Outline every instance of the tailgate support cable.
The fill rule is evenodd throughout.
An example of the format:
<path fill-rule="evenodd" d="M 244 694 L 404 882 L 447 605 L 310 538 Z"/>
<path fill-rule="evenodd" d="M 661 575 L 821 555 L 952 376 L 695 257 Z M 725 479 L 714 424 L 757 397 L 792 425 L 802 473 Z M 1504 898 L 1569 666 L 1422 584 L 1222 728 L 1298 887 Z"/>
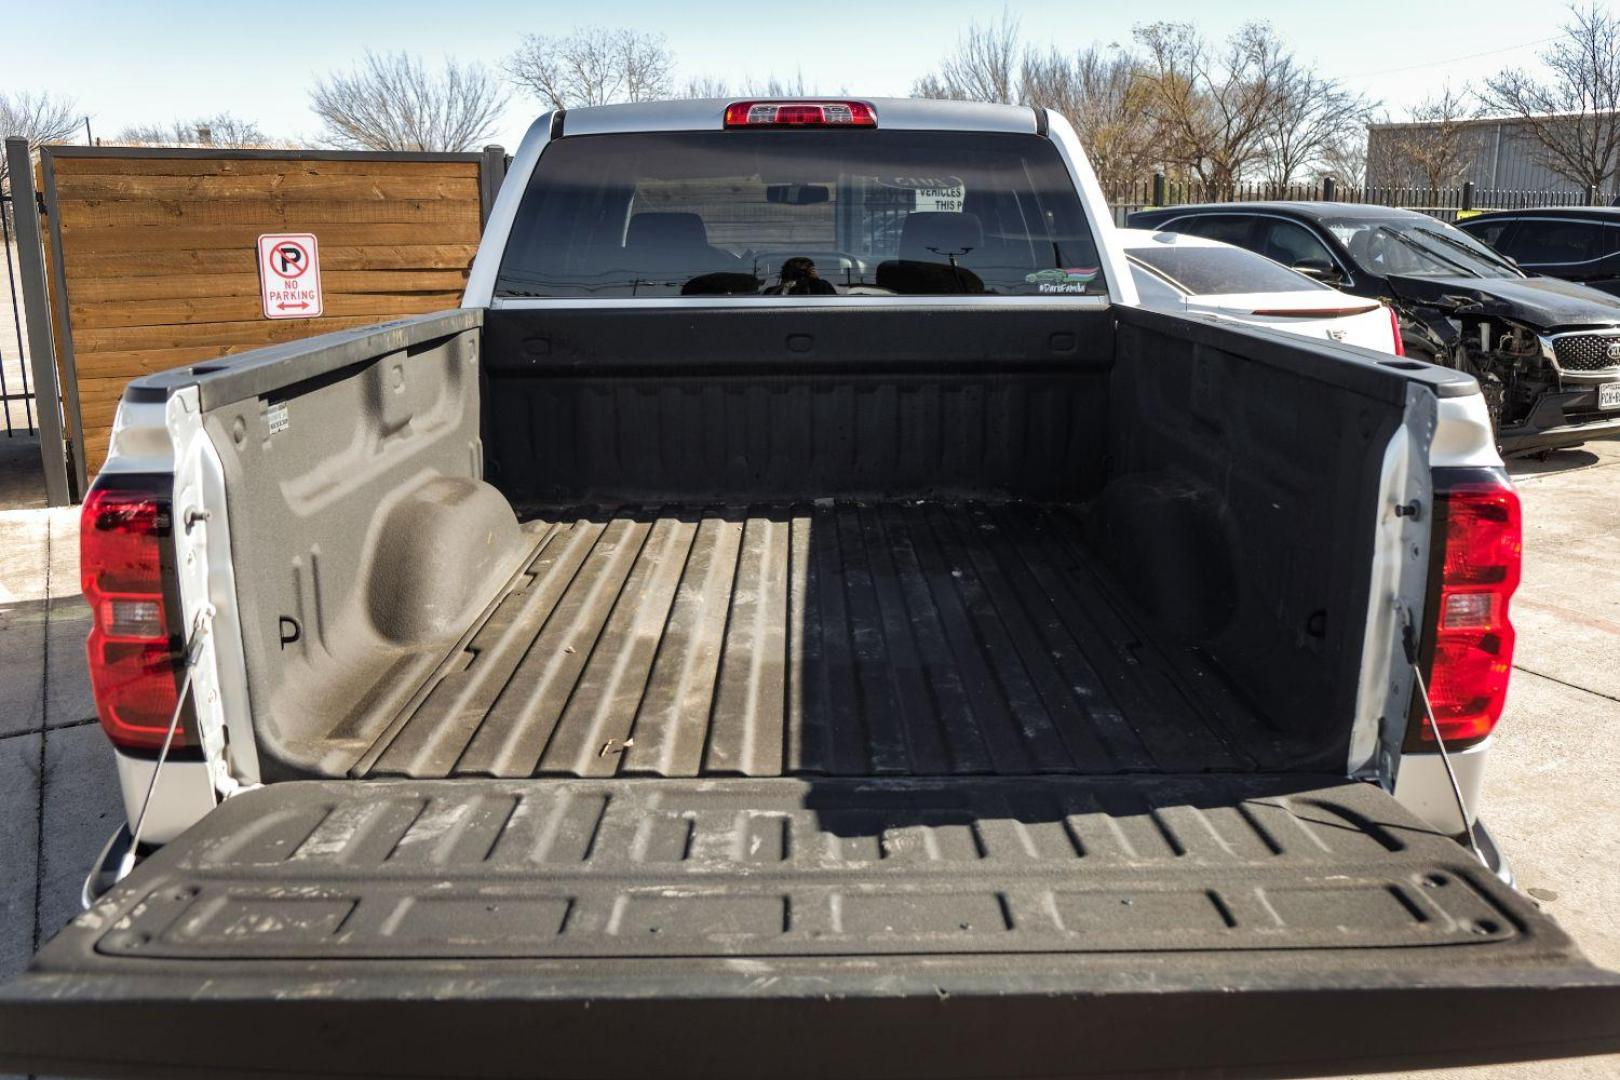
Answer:
<path fill-rule="evenodd" d="M 213 605 L 205 605 L 197 614 L 183 657 L 183 675 L 177 694 L 176 704 L 154 766 L 138 813 L 131 827 L 131 837 L 128 848 L 120 861 L 114 882 L 123 880 L 134 868 L 138 855 L 139 845 L 145 822 L 163 766 L 171 749 L 188 694 L 193 684 L 193 673 L 214 613 Z M 95 894 L 93 890 L 94 880 L 100 869 L 100 861 L 85 882 L 84 894 L 86 909 Z"/>
<path fill-rule="evenodd" d="M 1419 659 L 1417 643 L 1410 612 L 1405 612 L 1406 617 L 1403 627 L 1402 642 L 1406 657 L 1411 666 L 1428 725 L 1433 735 L 1439 755 L 1449 782 L 1468 841 L 1468 846 L 1474 855 L 1487 870 L 1492 870 L 1479 846 L 1450 756 L 1435 716 Z"/>

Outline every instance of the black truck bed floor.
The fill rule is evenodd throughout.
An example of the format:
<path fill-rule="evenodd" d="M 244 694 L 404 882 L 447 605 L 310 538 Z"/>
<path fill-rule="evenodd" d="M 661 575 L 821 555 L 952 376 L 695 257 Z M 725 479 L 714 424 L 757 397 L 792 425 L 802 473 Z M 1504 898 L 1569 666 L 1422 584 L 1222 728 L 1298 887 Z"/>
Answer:
<path fill-rule="evenodd" d="M 842 503 L 795 507 L 622 509 L 546 515 L 526 525 L 538 536 L 533 558 L 483 620 L 353 768 L 353 775 L 402 777 L 904 775 L 1239 771 L 1278 766 L 1277 742 L 1190 651 L 1158 649 L 1131 619 L 1080 542 L 1080 519 L 1073 508 L 1037 504 Z"/>

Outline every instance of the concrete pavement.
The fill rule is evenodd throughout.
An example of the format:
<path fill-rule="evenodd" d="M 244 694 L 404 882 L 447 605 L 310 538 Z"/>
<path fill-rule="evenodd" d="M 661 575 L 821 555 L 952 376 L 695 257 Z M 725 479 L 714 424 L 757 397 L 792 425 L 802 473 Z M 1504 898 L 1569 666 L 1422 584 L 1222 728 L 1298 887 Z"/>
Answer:
<path fill-rule="evenodd" d="M 58 510 L 0 510 L 0 824 L 0 979 L 23 969 L 33 951 L 77 913 L 81 880 L 102 846 L 123 818 L 113 761 L 94 714 L 82 650 L 90 612 L 78 592 L 77 507 Z M 32 464 L 38 472 L 37 449 Z"/>
<path fill-rule="evenodd" d="M 1572 930 L 1594 961 L 1620 970 L 1620 775 L 1614 750 L 1620 746 L 1620 558 L 1620 441 L 1609 441 L 1574 453 L 1591 460 L 1562 472 L 1527 471 L 1516 478 L 1526 512 L 1525 576 L 1512 608 L 1517 637 L 1514 678 L 1487 782 L 1487 819 L 1513 859 L 1522 885 L 1536 892 L 1550 912 Z M 1619 1057 L 1611 1063 L 1613 1075 L 1620 1075 Z"/>

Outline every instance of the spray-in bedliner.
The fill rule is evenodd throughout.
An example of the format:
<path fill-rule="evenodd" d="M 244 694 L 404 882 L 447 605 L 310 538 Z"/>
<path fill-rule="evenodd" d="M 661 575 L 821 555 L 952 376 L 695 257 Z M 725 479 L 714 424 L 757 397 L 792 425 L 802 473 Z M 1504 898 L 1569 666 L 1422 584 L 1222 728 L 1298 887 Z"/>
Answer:
<path fill-rule="evenodd" d="M 1155 645 L 1117 596 L 1081 541 L 1082 519 L 1072 507 L 1036 504 L 839 502 L 805 506 L 637 509 L 546 514 L 528 523 L 542 537 L 524 572 L 353 770 L 362 776 L 909 775 L 1246 771 L 1281 767 L 1291 750 L 1234 697 L 1216 672 L 1190 650 Z"/>

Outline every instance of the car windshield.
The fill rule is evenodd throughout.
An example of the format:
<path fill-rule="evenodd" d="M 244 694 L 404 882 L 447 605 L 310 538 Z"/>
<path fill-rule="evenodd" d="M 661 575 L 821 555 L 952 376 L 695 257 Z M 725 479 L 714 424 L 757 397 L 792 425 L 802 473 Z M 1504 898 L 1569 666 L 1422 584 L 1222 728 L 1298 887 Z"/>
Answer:
<path fill-rule="evenodd" d="M 1258 254 L 1240 248 L 1224 245 L 1153 244 L 1129 249 L 1129 258 L 1154 271 L 1185 293 L 1193 295 L 1327 291 L 1326 286 Z"/>
<path fill-rule="evenodd" d="M 510 297 L 858 296 L 959 294 L 1081 297 L 1107 293 L 1098 255 L 1072 180 L 1050 140 L 1031 135 L 894 131 L 809 131 L 800 129 L 625 134 L 565 137 L 544 150 L 521 202 L 499 273 L 495 294 Z"/>
<path fill-rule="evenodd" d="M 1522 277 L 1523 273 L 1502 257 L 1461 230 L 1437 221 L 1380 221 L 1365 219 L 1342 219 L 1325 223 L 1345 247 L 1356 264 L 1369 272 L 1379 275 L 1490 277 Z"/>

